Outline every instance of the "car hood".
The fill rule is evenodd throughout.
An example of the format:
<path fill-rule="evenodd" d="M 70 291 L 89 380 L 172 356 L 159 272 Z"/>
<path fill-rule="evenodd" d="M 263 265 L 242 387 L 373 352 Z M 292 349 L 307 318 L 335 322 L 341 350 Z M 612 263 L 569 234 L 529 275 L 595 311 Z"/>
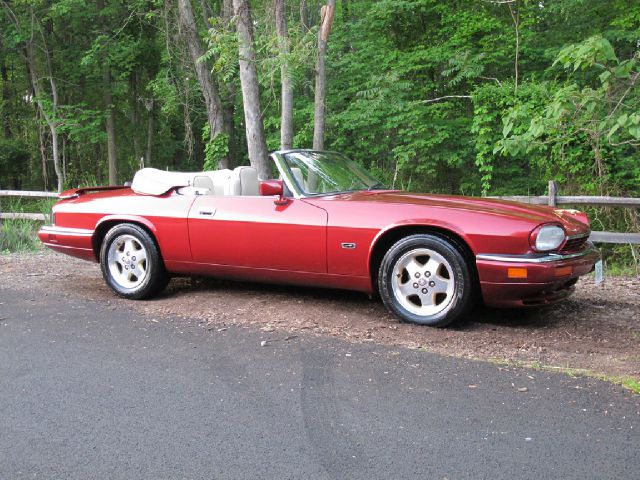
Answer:
<path fill-rule="evenodd" d="M 376 202 L 411 205 L 439 208 L 445 208 L 470 211 L 475 211 L 486 214 L 524 219 L 536 224 L 549 223 L 560 223 L 564 225 L 569 236 L 576 235 L 589 232 L 589 224 L 586 215 L 575 210 L 563 209 L 546 206 L 526 204 L 519 202 L 488 198 L 446 195 L 412 193 L 399 191 L 374 191 L 351 192 L 333 196 L 331 197 L 336 200 L 367 202 Z"/>

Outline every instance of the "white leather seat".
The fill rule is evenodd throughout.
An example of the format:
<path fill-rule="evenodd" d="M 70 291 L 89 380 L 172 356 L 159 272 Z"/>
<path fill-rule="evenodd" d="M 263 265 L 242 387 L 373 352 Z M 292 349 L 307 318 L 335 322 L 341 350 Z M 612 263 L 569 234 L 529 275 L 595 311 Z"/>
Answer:
<path fill-rule="evenodd" d="M 233 172 L 229 169 L 223 169 L 221 170 L 206 172 L 211 179 L 213 184 L 213 188 L 212 195 L 225 195 L 225 189 L 230 180 Z"/>
<path fill-rule="evenodd" d="M 256 168 L 246 166 L 242 166 L 234 169 L 231 176 L 230 180 L 227 184 L 225 191 L 225 195 L 254 196 L 259 196 L 259 182 Z"/>
<path fill-rule="evenodd" d="M 193 187 L 207 189 L 209 194 L 214 194 L 214 184 L 211 178 L 207 175 L 198 175 L 194 177 L 193 183 Z"/>

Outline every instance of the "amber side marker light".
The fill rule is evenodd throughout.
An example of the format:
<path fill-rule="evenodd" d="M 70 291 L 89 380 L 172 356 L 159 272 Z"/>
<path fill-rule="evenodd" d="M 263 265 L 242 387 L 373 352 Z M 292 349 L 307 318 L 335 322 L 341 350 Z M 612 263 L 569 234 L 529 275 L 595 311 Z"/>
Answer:
<path fill-rule="evenodd" d="M 526 268 L 508 268 L 507 272 L 508 278 L 527 278 L 528 274 Z"/>
<path fill-rule="evenodd" d="M 573 268 L 570 266 L 566 266 L 564 267 L 560 267 L 556 268 L 554 273 L 556 277 L 559 277 L 571 275 L 573 272 Z"/>

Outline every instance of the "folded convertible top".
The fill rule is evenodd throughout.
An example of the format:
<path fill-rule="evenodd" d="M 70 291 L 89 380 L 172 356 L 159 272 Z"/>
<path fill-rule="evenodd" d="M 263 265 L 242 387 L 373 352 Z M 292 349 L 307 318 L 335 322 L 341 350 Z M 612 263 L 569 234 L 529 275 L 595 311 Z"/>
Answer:
<path fill-rule="evenodd" d="M 132 182 L 131 187 L 133 191 L 139 194 L 154 195 L 162 195 L 174 188 L 189 186 L 193 178 L 194 173 L 170 172 L 152 168 L 143 168 L 136 173 Z"/>

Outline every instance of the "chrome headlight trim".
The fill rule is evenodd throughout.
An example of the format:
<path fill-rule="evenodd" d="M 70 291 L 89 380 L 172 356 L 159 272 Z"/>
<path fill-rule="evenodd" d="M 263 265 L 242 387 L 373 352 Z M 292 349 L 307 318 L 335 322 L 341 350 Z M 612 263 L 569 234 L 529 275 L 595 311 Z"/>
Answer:
<path fill-rule="evenodd" d="M 565 241 L 567 237 L 565 230 L 560 226 L 556 224 L 545 224 L 535 229 L 530 236 L 530 244 L 535 251 L 542 252 L 549 252 L 558 249 Z"/>

